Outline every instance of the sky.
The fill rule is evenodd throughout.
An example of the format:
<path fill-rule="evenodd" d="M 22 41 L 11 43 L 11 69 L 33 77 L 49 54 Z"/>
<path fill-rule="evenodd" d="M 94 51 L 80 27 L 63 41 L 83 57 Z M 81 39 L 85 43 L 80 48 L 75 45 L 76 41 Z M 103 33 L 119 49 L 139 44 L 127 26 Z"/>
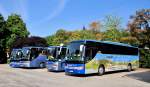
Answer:
<path fill-rule="evenodd" d="M 14 13 L 20 14 L 22 18 L 26 24 L 26 26 L 28 30 L 31 34 L 31 36 L 39 36 L 43 37 L 55 34 L 58 29 L 64 29 L 70 31 L 71 31 L 84 28 L 83 27 L 83 26 L 88 27 L 89 24 L 94 21 L 103 21 L 107 15 L 111 15 L 116 16 L 121 18 L 121 24 L 124 28 L 127 24 L 130 16 L 135 14 L 136 11 L 140 9 L 145 9 L 150 8 L 150 0 L 0 0 L 0 13 L 4 16 L 5 20 L 10 15 Z"/>

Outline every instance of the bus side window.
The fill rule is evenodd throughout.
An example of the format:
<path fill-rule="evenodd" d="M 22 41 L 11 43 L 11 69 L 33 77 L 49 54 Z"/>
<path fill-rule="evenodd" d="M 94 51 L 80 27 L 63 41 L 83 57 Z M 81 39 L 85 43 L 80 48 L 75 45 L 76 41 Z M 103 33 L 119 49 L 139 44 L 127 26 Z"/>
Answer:
<path fill-rule="evenodd" d="M 92 48 L 90 47 L 86 49 L 85 52 L 86 61 L 92 60 L 95 56 L 97 53 L 97 48 L 93 47 Z"/>
<path fill-rule="evenodd" d="M 90 48 L 86 48 L 85 52 L 85 56 L 87 63 L 91 58 L 92 56 L 91 53 L 92 55 L 91 50 Z"/>

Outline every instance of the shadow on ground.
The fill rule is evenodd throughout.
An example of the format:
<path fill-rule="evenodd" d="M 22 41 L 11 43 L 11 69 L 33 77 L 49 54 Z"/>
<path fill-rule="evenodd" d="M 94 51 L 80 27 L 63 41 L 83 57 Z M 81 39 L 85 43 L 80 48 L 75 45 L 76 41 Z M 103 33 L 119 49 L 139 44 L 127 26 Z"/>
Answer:
<path fill-rule="evenodd" d="M 87 77 L 98 76 L 98 74 L 96 73 L 92 74 L 88 74 L 84 75 L 86 74 L 80 75 L 74 75 L 68 74 L 66 75 L 77 77 Z M 120 71 L 116 71 L 106 72 L 104 75 L 114 74 L 123 72 L 127 72 L 127 70 L 118 70 Z"/>
<path fill-rule="evenodd" d="M 143 72 L 130 74 L 127 75 L 128 77 L 142 81 L 150 83 L 150 71 L 145 71 L 147 72 Z"/>

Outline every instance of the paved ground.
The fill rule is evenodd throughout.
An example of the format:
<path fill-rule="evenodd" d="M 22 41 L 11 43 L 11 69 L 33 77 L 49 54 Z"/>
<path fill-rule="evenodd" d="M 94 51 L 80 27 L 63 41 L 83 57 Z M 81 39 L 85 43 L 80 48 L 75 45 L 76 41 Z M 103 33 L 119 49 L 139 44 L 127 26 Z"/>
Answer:
<path fill-rule="evenodd" d="M 59 73 L 49 72 L 48 73 L 46 69 L 28 69 L 10 68 L 8 65 L 4 64 L 5 65 L 0 65 L 0 87 L 150 87 L 150 69 L 140 69 L 130 72 L 123 71 L 121 72 L 114 72 L 108 73 L 102 76 L 93 75 L 89 75 L 84 77 L 80 76 L 68 76 L 66 75 L 62 72 Z"/>

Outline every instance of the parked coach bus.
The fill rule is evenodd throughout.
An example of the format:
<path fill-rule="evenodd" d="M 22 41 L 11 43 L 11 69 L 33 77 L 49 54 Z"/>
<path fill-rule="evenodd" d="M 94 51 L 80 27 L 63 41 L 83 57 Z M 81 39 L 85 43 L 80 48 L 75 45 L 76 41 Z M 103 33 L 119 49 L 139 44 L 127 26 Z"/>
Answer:
<path fill-rule="evenodd" d="M 20 67 L 19 66 L 15 64 L 18 63 L 20 60 L 22 56 L 22 49 L 13 49 L 10 56 L 10 66 L 18 68 L 16 67 Z"/>
<path fill-rule="evenodd" d="M 99 75 L 103 75 L 105 72 L 110 71 L 122 70 L 127 69 L 128 71 L 132 71 L 131 70 L 138 67 L 139 63 L 139 55 L 138 48 L 130 45 L 116 42 L 103 41 L 87 40 L 77 40 L 79 41 L 74 41 L 70 42 L 70 44 L 66 47 L 68 48 L 67 50 L 66 65 L 65 70 L 66 74 L 85 74 L 98 73 Z"/>
<path fill-rule="evenodd" d="M 66 48 L 65 46 L 52 46 L 48 47 L 48 58 L 47 67 L 48 71 L 64 71 L 65 66 L 65 62 Z"/>
<path fill-rule="evenodd" d="M 10 66 L 15 67 L 19 67 L 34 68 L 44 68 L 46 65 L 47 56 L 46 53 L 46 49 L 42 47 L 23 47 L 19 53 L 16 54 L 20 54 L 18 59 L 16 60 L 18 61 L 13 61 L 13 59 L 10 63 Z M 15 56 L 14 58 L 16 58 Z"/>

